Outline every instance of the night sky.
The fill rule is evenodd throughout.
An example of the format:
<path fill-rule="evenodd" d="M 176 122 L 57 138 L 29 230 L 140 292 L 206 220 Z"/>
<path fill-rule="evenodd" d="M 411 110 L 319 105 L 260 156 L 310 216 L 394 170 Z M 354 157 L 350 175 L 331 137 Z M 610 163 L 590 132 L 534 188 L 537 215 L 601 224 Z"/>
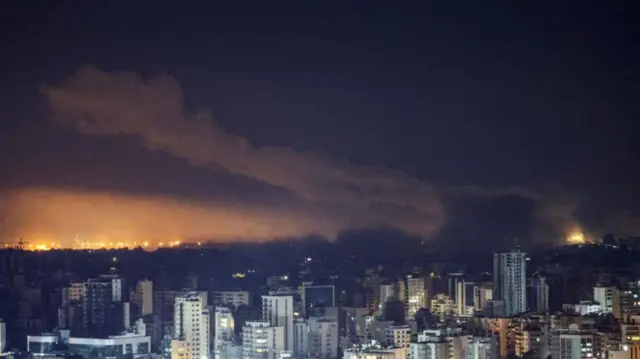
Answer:
<path fill-rule="evenodd" d="M 379 2 L 373 1 L 184 1 L 12 1 L 0 10 L 0 242 L 52 240 L 70 244 L 76 235 L 91 241 L 136 240 L 264 240 L 319 235 L 331 239 L 344 230 L 389 227 L 451 245 L 482 246 L 510 242 L 515 236 L 527 243 L 559 242 L 570 233 L 640 235 L 639 137 L 640 101 L 640 25 L 633 2 L 605 1 L 466 1 Z"/>

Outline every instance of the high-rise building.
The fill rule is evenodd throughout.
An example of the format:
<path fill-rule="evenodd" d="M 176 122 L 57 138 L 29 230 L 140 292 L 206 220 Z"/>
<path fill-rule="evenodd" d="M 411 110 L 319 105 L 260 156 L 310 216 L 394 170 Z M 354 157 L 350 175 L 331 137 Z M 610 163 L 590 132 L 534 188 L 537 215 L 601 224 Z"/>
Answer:
<path fill-rule="evenodd" d="M 292 353 L 294 358 L 305 358 L 309 357 L 309 345 L 308 341 L 309 337 L 309 328 L 308 321 L 301 318 L 296 318 L 294 325 L 294 348 Z"/>
<path fill-rule="evenodd" d="M 455 307 L 454 303 L 449 296 L 440 293 L 433 298 L 431 302 L 431 312 L 435 315 L 441 320 L 443 320 L 449 316 L 453 315 Z"/>
<path fill-rule="evenodd" d="M 190 352 L 191 359 L 209 359 L 210 321 L 210 315 L 206 305 L 206 293 L 202 292 L 190 292 L 175 299 L 174 314 L 174 339 L 178 339 L 186 342 Z"/>
<path fill-rule="evenodd" d="M 549 312 L 549 287 L 544 277 L 539 278 L 534 278 L 531 282 L 530 287 L 530 291 L 529 310 L 536 312 Z"/>
<path fill-rule="evenodd" d="M 465 353 L 469 337 L 463 334 L 461 329 L 457 328 L 441 328 L 443 329 L 428 330 L 418 333 L 416 342 L 411 344 L 411 359 L 466 359 Z"/>
<path fill-rule="evenodd" d="M 335 286 L 331 285 L 303 285 L 300 290 L 303 307 L 303 312 L 305 315 L 309 315 L 313 309 L 320 307 L 333 307 L 335 304 Z"/>
<path fill-rule="evenodd" d="M 339 337 L 338 323 L 336 319 L 322 318 L 310 318 L 308 322 L 308 343 L 309 357 L 321 359 L 335 359 L 338 357 Z"/>
<path fill-rule="evenodd" d="M 380 290 L 379 307 L 378 309 L 381 313 L 384 308 L 385 308 L 385 304 L 391 299 L 395 297 L 396 297 L 395 286 L 391 284 L 382 284 L 384 285 L 380 285 Z"/>
<path fill-rule="evenodd" d="M 622 318 L 631 315 L 640 315 L 640 282 L 633 281 L 629 281 L 620 289 L 619 294 L 619 310 L 620 312 L 617 317 Z M 614 316 L 616 314 L 614 310 Z"/>
<path fill-rule="evenodd" d="M 142 280 L 137 283 L 133 297 L 131 298 L 131 302 L 136 305 L 139 312 L 141 316 L 149 315 L 153 313 L 153 282 L 149 280 Z"/>
<path fill-rule="evenodd" d="M 494 281 L 496 292 L 494 298 L 504 302 L 504 315 L 510 316 L 527 311 L 526 294 L 526 260 L 525 253 L 518 250 L 505 253 L 494 253 Z"/>
<path fill-rule="evenodd" d="M 263 320 L 264 322 L 268 322 L 273 327 L 282 327 L 284 334 L 284 350 L 289 351 L 293 351 L 294 335 L 294 329 L 293 325 L 294 319 L 294 311 L 293 296 L 289 295 L 268 295 L 262 296 Z"/>
<path fill-rule="evenodd" d="M 427 296 L 426 291 L 424 278 L 420 277 L 416 277 L 409 275 L 406 279 L 406 293 L 405 298 L 406 318 L 409 320 L 413 320 L 417 312 L 422 308 L 427 308 L 426 301 Z"/>
<path fill-rule="evenodd" d="M 476 337 L 472 336 L 468 338 L 466 350 L 466 357 L 462 359 L 498 359 L 498 351 L 497 344 L 495 338 L 491 337 Z"/>
<path fill-rule="evenodd" d="M 396 325 L 385 328 L 386 343 L 398 347 L 409 347 L 411 342 L 411 326 L 407 325 L 394 326 Z"/>
<path fill-rule="evenodd" d="M 221 359 L 221 351 L 224 344 L 230 343 L 233 339 L 235 327 L 234 326 L 234 319 L 231 310 L 225 307 L 216 307 L 214 313 L 214 353 L 215 359 Z"/>
<path fill-rule="evenodd" d="M 463 282 L 465 277 L 463 273 L 448 273 L 447 275 L 446 273 L 447 287 L 447 295 L 455 302 L 457 298 L 456 297 L 457 290 L 459 282 Z"/>
<path fill-rule="evenodd" d="M 191 353 L 188 342 L 181 340 L 175 339 L 171 341 L 171 359 L 192 359 Z"/>
<path fill-rule="evenodd" d="M 619 302 L 619 291 L 617 287 L 613 286 L 595 286 L 594 289 L 594 301 L 600 304 L 600 311 L 603 313 L 613 313 L 615 317 L 619 317 L 620 313 Z"/>
<path fill-rule="evenodd" d="M 276 327 L 271 326 L 269 322 L 256 322 L 248 321 L 243 328 L 243 350 L 242 359 L 279 359 L 284 350 L 284 328 L 280 326 Z"/>
<path fill-rule="evenodd" d="M 0 353 L 4 352 L 6 345 L 6 323 L 1 320 L 0 321 Z"/>
<path fill-rule="evenodd" d="M 456 291 L 456 314 L 459 316 L 472 316 L 474 309 L 474 291 L 475 283 L 471 282 L 463 281 L 458 281 Z"/>
<path fill-rule="evenodd" d="M 71 283 L 69 287 L 67 289 L 67 297 L 69 301 L 77 302 L 81 301 L 84 295 L 84 283 L 82 282 L 74 282 L 76 283 Z"/>
<path fill-rule="evenodd" d="M 485 311 L 487 308 L 489 303 L 493 298 L 493 289 L 492 285 L 484 284 L 481 284 L 474 286 L 474 306 L 475 310 L 480 311 Z"/>
<path fill-rule="evenodd" d="M 550 349 L 552 358 L 563 359 L 590 359 L 595 357 L 596 331 L 592 330 L 580 329 L 579 326 L 575 324 L 571 324 L 568 329 L 556 329 L 552 332 Z"/>
<path fill-rule="evenodd" d="M 128 328 L 125 321 L 126 314 L 123 301 L 122 288 L 122 280 L 116 276 L 110 275 L 104 275 L 98 278 L 89 280 L 83 283 L 82 294 L 82 335 L 89 337 L 94 337 L 99 338 L 117 334 Z"/>

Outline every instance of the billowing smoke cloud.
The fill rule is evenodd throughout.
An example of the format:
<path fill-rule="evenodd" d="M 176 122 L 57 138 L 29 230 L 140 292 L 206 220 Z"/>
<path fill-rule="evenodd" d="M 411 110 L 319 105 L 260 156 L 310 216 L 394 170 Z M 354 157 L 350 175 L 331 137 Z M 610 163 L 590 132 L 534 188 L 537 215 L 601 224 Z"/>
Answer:
<path fill-rule="evenodd" d="M 209 112 L 203 110 L 192 115 L 185 109 L 182 90 L 176 80 L 167 75 L 159 75 L 146 80 L 133 73 L 108 74 L 93 67 L 84 67 L 58 85 L 42 87 L 42 91 L 48 99 L 54 120 L 87 135 L 135 135 L 148 149 L 164 151 L 184 159 L 193 165 L 209 167 L 213 170 L 224 170 L 237 175 L 249 177 L 290 191 L 310 206 L 322 208 L 324 213 L 332 211 L 343 218 L 334 218 L 339 224 L 354 227 L 389 225 L 417 234 L 430 235 L 438 231 L 446 218 L 436 189 L 404 173 L 380 168 L 356 166 L 344 161 L 317 154 L 300 153 L 288 148 L 267 147 L 257 148 L 244 138 L 227 132 L 219 126 Z"/>
<path fill-rule="evenodd" d="M 290 148 L 276 147 L 256 147 L 243 137 L 228 132 L 221 128 L 208 111 L 190 112 L 185 108 L 183 91 L 175 79 L 164 74 L 145 79 L 134 73 L 106 73 L 90 66 L 80 69 L 61 83 L 42 87 L 42 92 L 47 98 L 54 121 L 86 135 L 134 137 L 149 150 L 164 151 L 193 165 L 246 177 L 286 190 L 295 197 L 295 203 L 275 203 L 273 208 L 246 203 L 243 210 L 228 204 L 194 204 L 154 198 L 133 198 L 130 206 L 124 196 L 113 202 L 103 194 L 92 195 L 72 193 L 58 196 L 52 203 L 62 202 L 72 207 L 72 200 L 100 198 L 96 203 L 107 206 L 108 210 L 98 209 L 98 205 L 81 211 L 127 213 L 135 209 L 133 217 L 149 218 L 158 211 L 171 219 L 172 225 L 161 230 L 184 237 L 216 239 L 237 237 L 253 239 L 318 234 L 333 238 L 342 230 L 367 227 L 390 226 L 418 235 L 437 238 L 450 243 L 454 240 L 478 244 L 527 234 L 529 240 L 558 241 L 563 233 L 576 227 L 573 218 L 575 203 L 571 201 L 558 201 L 527 188 L 486 189 L 475 186 L 436 188 L 405 173 L 382 168 L 358 166 L 326 155 L 298 152 Z M 103 223 L 119 222 L 118 216 L 105 215 Z M 139 220 L 135 227 L 144 232 L 143 227 L 151 223 Z M 187 210 L 194 210 L 200 220 L 190 217 Z M 43 218 L 55 214 L 40 209 Z M 31 196 L 24 195 L 18 200 L 23 202 Z M 155 205 L 167 207 L 161 211 Z"/>

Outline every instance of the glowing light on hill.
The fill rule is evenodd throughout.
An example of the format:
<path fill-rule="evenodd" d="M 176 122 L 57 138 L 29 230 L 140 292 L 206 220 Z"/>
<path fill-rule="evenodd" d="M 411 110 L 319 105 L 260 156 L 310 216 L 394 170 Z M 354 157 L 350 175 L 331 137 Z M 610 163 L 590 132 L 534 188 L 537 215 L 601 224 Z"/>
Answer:
<path fill-rule="evenodd" d="M 579 230 L 574 230 L 567 235 L 567 243 L 570 244 L 584 244 L 586 241 L 585 236 L 583 232 Z"/>

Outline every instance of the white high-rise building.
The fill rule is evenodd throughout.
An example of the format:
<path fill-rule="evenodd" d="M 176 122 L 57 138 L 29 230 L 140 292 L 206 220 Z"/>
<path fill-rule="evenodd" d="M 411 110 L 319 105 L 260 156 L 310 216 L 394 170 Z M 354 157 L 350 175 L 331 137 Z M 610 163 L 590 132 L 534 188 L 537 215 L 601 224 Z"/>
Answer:
<path fill-rule="evenodd" d="M 332 318 L 310 318 L 308 322 L 308 345 L 310 357 L 321 359 L 334 359 L 338 357 L 339 338 L 338 321 Z"/>
<path fill-rule="evenodd" d="M 526 254 L 518 250 L 516 250 L 506 253 L 494 253 L 494 282 L 496 291 L 493 299 L 503 300 L 504 304 L 504 315 L 510 316 L 527 311 L 526 294 Z"/>
<path fill-rule="evenodd" d="M 234 325 L 234 319 L 231 310 L 225 307 L 216 307 L 214 313 L 214 353 L 215 359 L 221 359 L 221 351 L 223 346 L 231 342 L 233 338 L 235 326 Z"/>
<path fill-rule="evenodd" d="M 283 327 L 271 327 L 269 322 L 256 322 L 248 321 L 243 328 L 243 359 L 279 359 L 284 350 L 284 331 Z"/>
<path fill-rule="evenodd" d="M 210 355 L 210 347 L 209 343 L 210 339 L 210 314 L 206 306 L 206 292 L 190 292 L 182 296 L 176 297 L 174 308 L 174 319 L 175 339 L 186 342 L 190 352 L 190 359 L 208 359 Z"/>
<path fill-rule="evenodd" d="M 293 296 L 289 295 L 266 295 L 262 296 L 263 318 L 263 322 L 268 322 L 273 327 L 282 327 L 284 331 L 284 350 L 289 351 L 293 351 L 294 343 L 294 313 Z"/>
<path fill-rule="evenodd" d="M 142 280 L 137 283 L 135 291 L 133 297 L 131 301 L 139 308 L 141 316 L 148 315 L 153 313 L 153 282 L 149 280 Z"/>
<path fill-rule="evenodd" d="M 611 286 L 606 287 L 604 286 L 595 286 L 594 289 L 594 301 L 598 303 L 601 307 L 600 311 L 603 313 L 614 313 L 614 314 L 619 312 L 619 291 L 617 287 Z"/>
<path fill-rule="evenodd" d="M 426 291 L 424 279 L 420 277 L 407 276 L 406 281 L 406 294 L 405 298 L 406 316 L 407 320 L 413 320 L 417 312 L 422 308 L 426 308 Z"/>

